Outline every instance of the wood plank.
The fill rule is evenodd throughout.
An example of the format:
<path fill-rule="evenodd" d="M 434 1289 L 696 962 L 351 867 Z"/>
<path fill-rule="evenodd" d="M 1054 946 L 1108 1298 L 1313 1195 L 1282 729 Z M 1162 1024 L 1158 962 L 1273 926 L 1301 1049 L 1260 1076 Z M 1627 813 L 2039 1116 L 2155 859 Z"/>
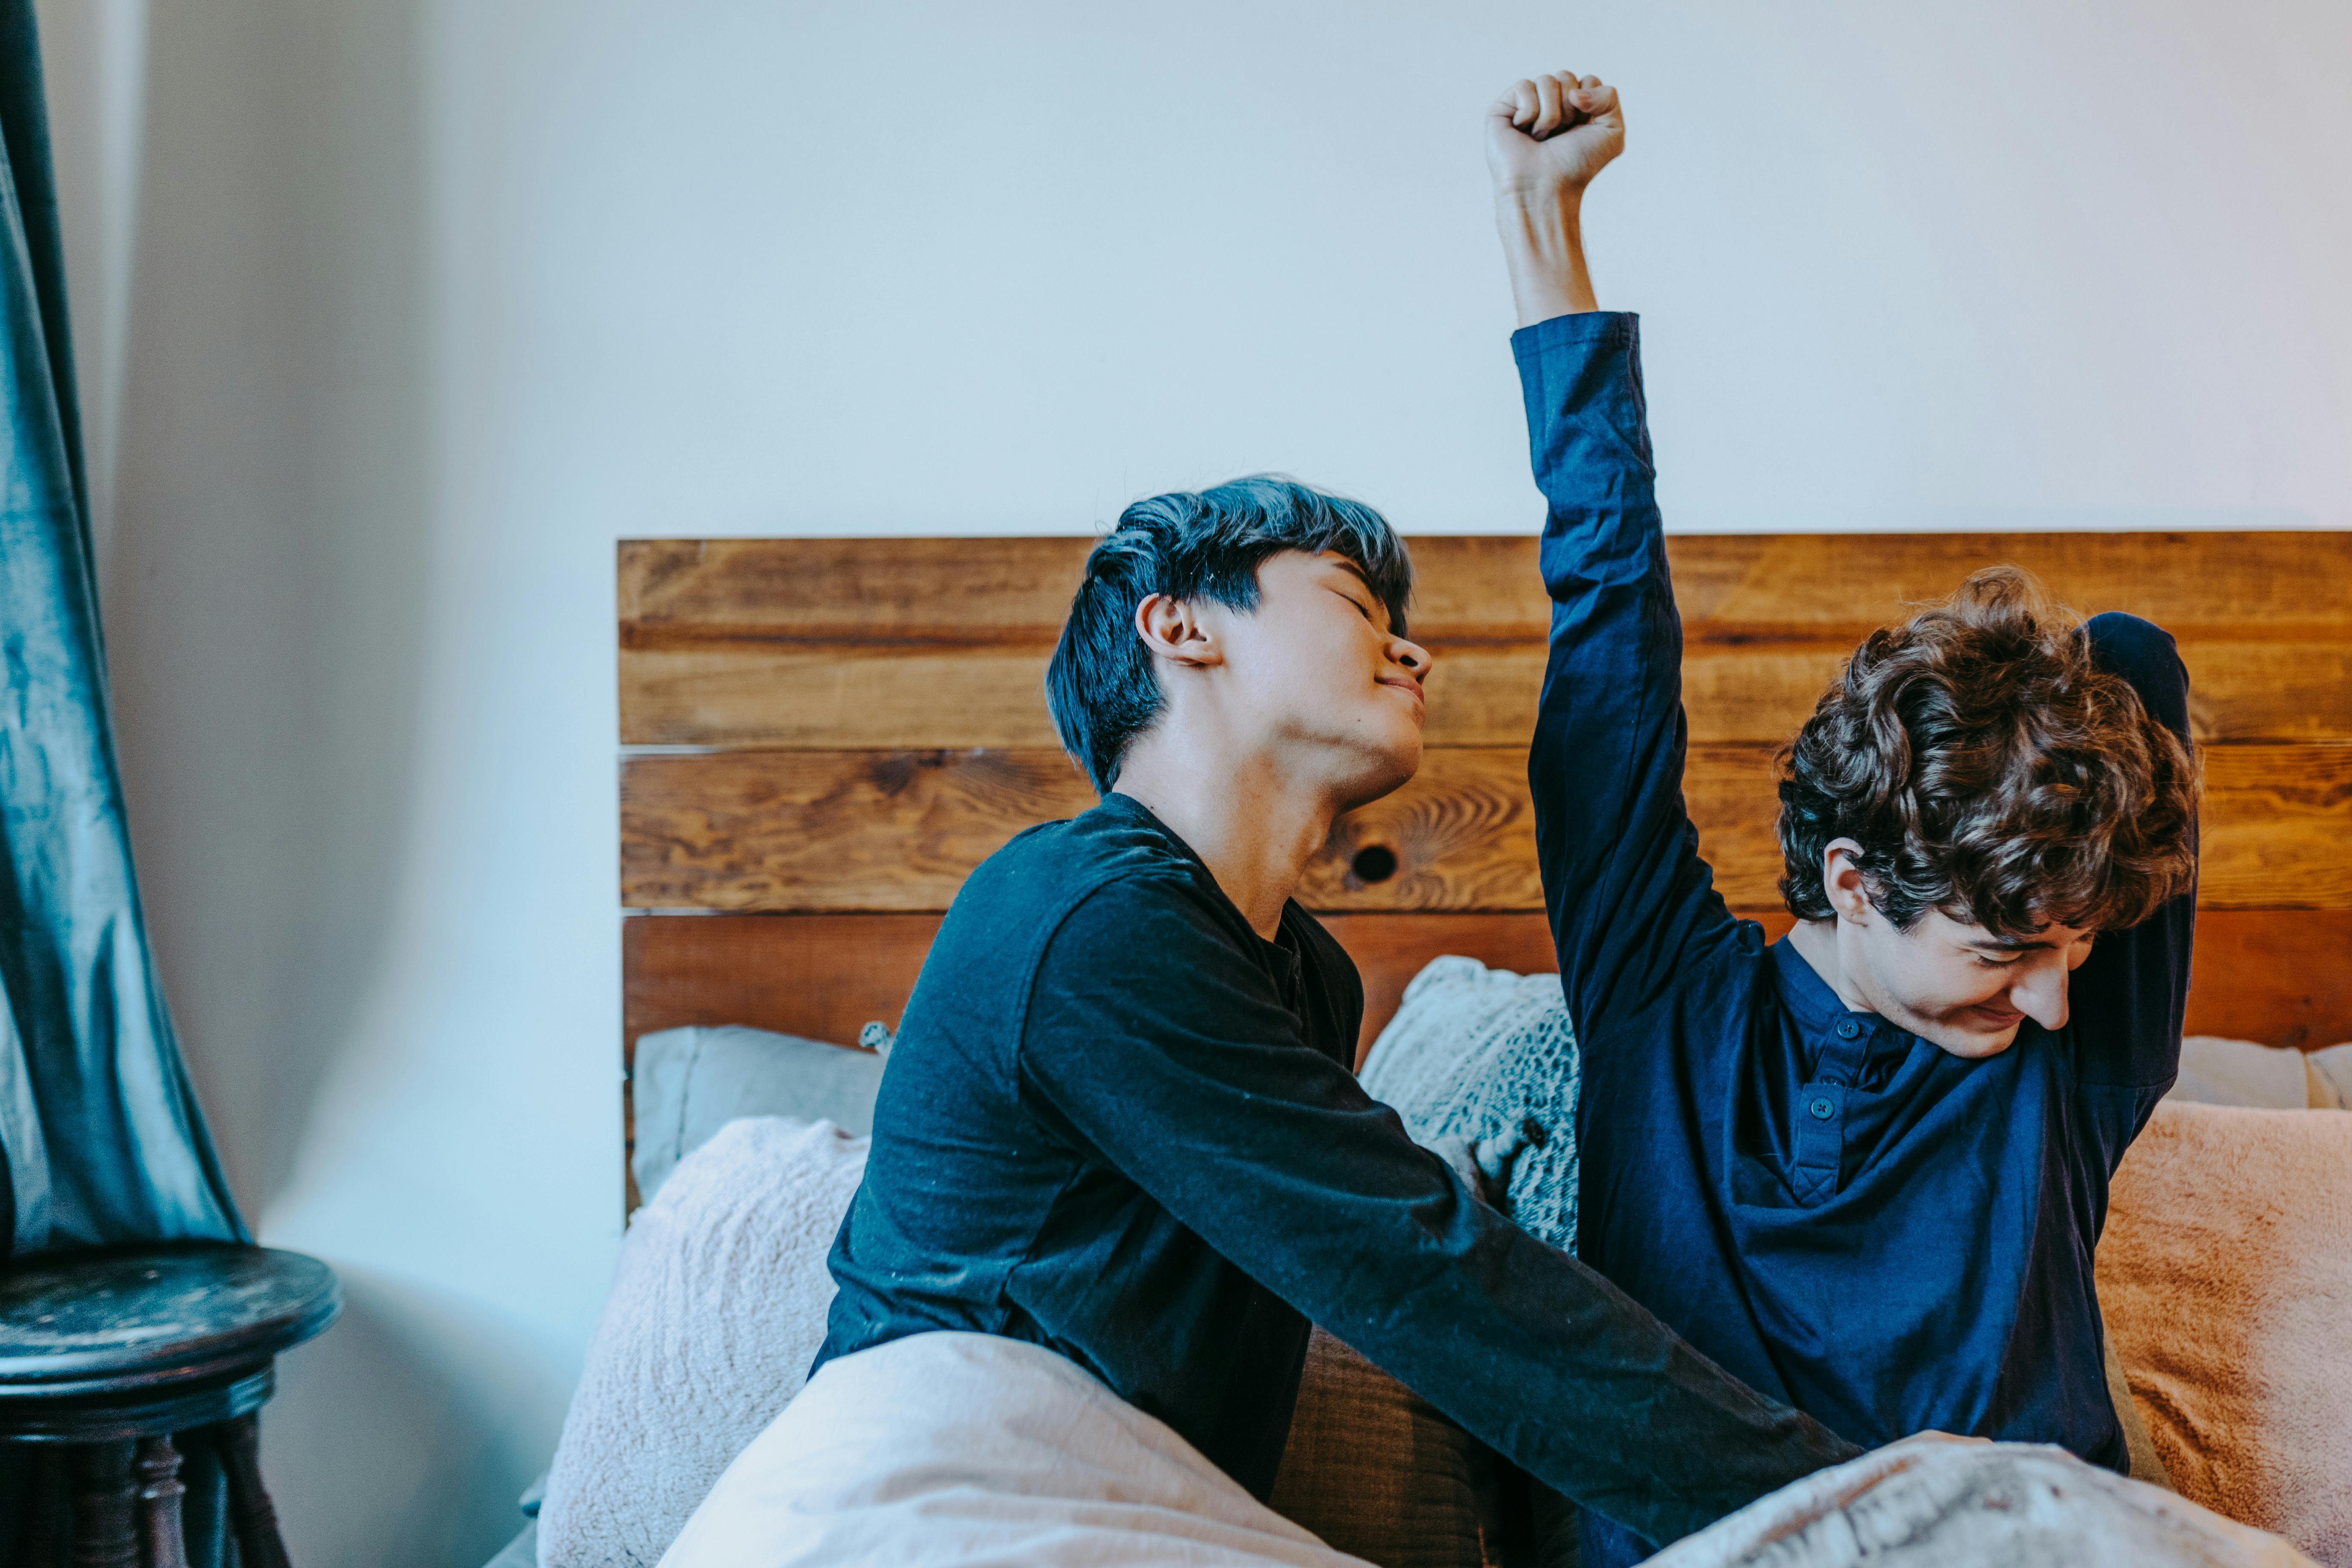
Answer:
<path fill-rule="evenodd" d="M 737 1023 L 845 1043 L 870 1018 L 897 1024 L 938 923 L 935 915 L 871 914 L 824 916 L 637 917 L 624 921 L 624 976 L 628 1040 L 651 1030 L 691 1024 Z M 2352 1040 L 2352 910 L 2206 910 L 2200 915 L 2187 1030 L 2308 1049 Z M 1356 959 L 1366 984 L 1365 1045 L 1391 1015 L 1405 984 L 1431 958 L 1452 952 L 1527 973 L 1552 968 L 1549 934 L 1541 914 L 1412 913 L 1329 915 L 1325 922 Z M 1749 910 L 1775 937 L 1790 924 L 1785 910 Z"/>
<path fill-rule="evenodd" d="M 1070 603 L 1094 541 L 1082 537 L 633 540 L 617 544 L 617 605 L 623 648 L 781 639 L 905 645 L 946 639 L 962 647 L 991 637 L 1051 642 Z"/>
<path fill-rule="evenodd" d="M 2296 747 L 2231 746 L 2208 748 L 2204 752 L 2206 792 L 2201 818 L 2200 907 L 2338 909 L 2352 907 L 2352 743 Z"/>
<path fill-rule="evenodd" d="M 2207 744 L 2352 739 L 2352 642 L 2186 639 L 2179 647 L 2191 679 L 2191 731 Z M 1793 734 L 1813 710 L 1820 695 L 1842 672 L 1862 632 L 1823 646 L 1796 643 L 1753 647 L 1687 641 L 1684 663 L 1685 703 L 1694 743 L 1779 743 Z M 1523 745 L 1531 732 L 1545 660 L 1540 645 L 1454 648 L 1440 645 L 1435 650 L 1424 736 L 1432 745 Z M 1053 744 L 1049 724 L 1036 743 Z"/>
<path fill-rule="evenodd" d="M 1055 742 L 1042 696 L 1042 672 L 1090 540 L 996 540 L 625 541 L 620 547 L 622 735 L 625 743 L 887 748 L 915 739 L 943 747 L 1051 746 Z M 2179 637 L 2198 690 L 2195 720 L 2205 740 L 2352 739 L 2352 534 L 2310 533 L 1675 536 L 1667 542 L 1685 618 L 1685 677 L 1695 741 L 1775 742 L 1789 734 L 1864 633 L 1948 590 L 1974 567 L 2007 559 L 2040 571 L 2058 595 L 2088 609 L 2126 608 L 2165 623 Z M 1530 538 L 1421 537 L 1412 542 L 1420 573 L 1413 631 L 1436 652 L 1428 733 L 1434 745 L 1512 744 L 1529 732 L 1547 616 Z"/>
<path fill-rule="evenodd" d="M 2352 910 L 2286 910 L 2200 911 L 2196 932 L 2185 1033 L 2251 1040 L 2275 1047 L 2315 1050 L 2352 1040 Z"/>
<path fill-rule="evenodd" d="M 943 910 L 972 868 L 1022 828 L 1086 809 L 1093 795 L 1058 752 L 751 752 L 630 758 L 623 768 L 622 896 L 625 906 L 752 911 Z M 1523 753 L 1517 748 L 1432 749 L 1411 785 L 1341 821 L 1302 883 L 1301 900 L 1319 911 L 1540 910 L 1542 905 Z M 2209 747 L 2201 902 L 2206 909 L 2352 908 L 2352 744 Z M 1694 746 L 1685 795 L 1724 896 L 1736 905 L 1768 908 L 1778 901 L 1777 803 L 1769 746 Z"/>
<path fill-rule="evenodd" d="M 961 649 L 772 646 L 663 649 L 623 656 L 624 701 L 635 727 L 625 734 L 630 743 L 887 749 L 918 736 L 933 745 L 965 748 L 1051 747 L 1058 744 L 1042 691 L 1050 644 Z M 2352 642 L 2182 641 L 2192 682 L 2192 728 L 2205 742 L 2352 739 Z M 1685 661 L 1685 705 L 1695 742 L 1776 743 L 1795 732 L 1847 659 L 1858 637 L 1832 644 L 1759 647 L 1687 643 Z M 1425 736 L 1432 746 L 1522 745 L 1531 732 L 1545 658 L 1540 644 L 1433 644 Z"/>
<path fill-rule="evenodd" d="M 1540 912 L 1339 913 L 1318 917 L 1356 962 L 1364 990 L 1365 1008 L 1357 1050 L 1358 1066 L 1399 1007 L 1407 984 L 1433 959 L 1445 955 L 1471 956 L 1492 967 L 1525 973 L 1555 973 L 1558 965 L 1548 921 Z"/>
<path fill-rule="evenodd" d="M 936 913 L 841 916 L 642 916 L 623 921 L 624 1047 L 631 1061 L 640 1035 L 674 1027 L 740 1024 L 849 1046 L 867 1021 L 880 1020 L 895 1027 L 940 921 Z"/>
<path fill-rule="evenodd" d="M 1969 571 L 2007 561 L 2037 572 L 2058 597 L 2085 611 L 2128 610 L 2180 630 L 2221 625 L 2266 628 L 2299 638 L 2322 630 L 2352 634 L 2352 534 L 2283 531 L 1670 535 L 1666 544 L 1685 619 L 1747 641 L 1804 634 L 1842 641 L 1949 592 Z M 1050 642 L 1066 613 L 1091 538 L 925 538 L 620 541 L 618 608 L 626 646 L 756 639 L 916 641 L 972 635 Z M 1540 639 L 1549 619 L 1531 534 L 1412 537 L 1417 575 L 1412 627 L 1439 640 Z"/>
<path fill-rule="evenodd" d="M 2133 532 L 1801 534 L 1668 539 L 1668 550 L 1686 617 L 1715 626 L 1709 636 L 1729 637 L 1744 626 L 1775 637 L 1806 626 L 1835 631 L 1837 641 L 1948 595 L 1969 574 L 1987 564 L 2014 563 L 2036 574 L 2056 598 L 2087 615 L 2116 609 L 2143 616 L 2184 635 L 2217 626 L 2247 627 L 2301 637 L 2352 630 L 2352 536 L 2338 532 Z"/>
<path fill-rule="evenodd" d="M 1084 812 L 1097 799 L 1082 774 L 1056 750 L 822 752 L 771 751 L 631 758 L 622 770 L 622 880 L 624 907 L 764 910 L 942 910 L 972 868 L 1024 827 Z"/>

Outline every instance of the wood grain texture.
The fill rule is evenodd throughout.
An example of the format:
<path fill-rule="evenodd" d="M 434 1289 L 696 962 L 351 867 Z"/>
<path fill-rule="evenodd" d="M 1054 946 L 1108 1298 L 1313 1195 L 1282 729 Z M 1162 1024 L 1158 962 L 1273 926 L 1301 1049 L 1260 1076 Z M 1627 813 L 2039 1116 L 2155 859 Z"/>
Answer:
<path fill-rule="evenodd" d="M 1356 962 L 1364 990 L 1364 1015 L 1356 1051 L 1359 1067 L 1381 1031 L 1395 1015 L 1407 984 L 1428 963 L 1441 955 L 1468 955 L 1491 967 L 1525 973 L 1555 973 L 1559 967 L 1547 919 L 1540 913 L 1507 912 L 1457 913 L 1433 912 L 1413 914 L 1342 913 L 1318 917 Z"/>
<path fill-rule="evenodd" d="M 621 736 L 625 743 L 850 747 L 1048 747 L 1055 743 L 1042 696 L 1042 672 L 1091 542 L 1084 539 L 635 541 L 619 546 Z M 2085 610 L 2130 609 L 2175 632 L 2197 688 L 2194 719 L 2202 739 L 2226 741 L 2352 739 L 2352 534 L 2311 532 L 1675 536 L 1667 542 L 1685 624 L 1685 682 L 1694 741 L 1777 743 L 1795 727 L 1864 633 L 1949 591 L 1973 568 L 2008 560 L 2037 571 L 2060 597 Z M 1531 538 L 1425 536 L 1412 542 L 1420 576 L 1412 630 L 1436 652 L 1427 735 L 1439 746 L 1521 743 L 1530 729 L 1547 617 Z"/>
<path fill-rule="evenodd" d="M 674 1026 L 737 1023 L 846 1044 L 868 1019 L 897 1024 L 938 925 L 938 917 L 913 913 L 819 916 L 637 917 L 623 922 L 626 1037 Z M 2352 1039 L 2352 910 L 2206 910 L 2198 926 L 2187 1030 L 2311 1049 Z M 1554 968 L 1548 930 L 1539 913 L 1413 913 L 1337 914 L 1323 920 L 1358 963 L 1366 991 L 1365 1046 L 1393 1014 L 1405 984 L 1432 957 L 1456 952 L 1527 973 Z M 1784 910 L 1743 910 L 1776 937 L 1790 923 Z"/>
<path fill-rule="evenodd" d="M 2057 596 L 2085 613 L 2126 609 L 2182 631 L 2228 625 L 2264 628 L 2264 636 L 2352 635 L 2352 535 L 2337 532 L 2057 532 L 1674 535 L 1666 542 L 1685 619 L 1705 635 L 1746 642 L 1811 636 L 1842 641 L 1949 592 L 1969 571 L 2011 563 L 2037 573 Z M 1089 538 L 626 540 L 618 544 L 618 609 L 625 647 L 782 638 L 803 642 L 1053 639 L 1093 542 Z M 1418 575 L 1412 629 L 1441 641 L 1542 638 L 1549 616 L 1530 534 L 1421 536 L 1410 540 Z"/>
<path fill-rule="evenodd" d="M 2352 908 L 2352 742 L 2294 747 L 2220 746 L 2204 750 L 2206 794 L 2201 821 L 2200 885 L 2218 889 L 2214 895 L 2200 894 L 2200 902 L 2213 907 L 2336 909 Z"/>
<path fill-rule="evenodd" d="M 635 1042 L 641 1035 L 674 1027 L 743 1024 L 847 1046 L 866 1022 L 879 1020 L 895 1026 L 940 921 L 936 913 L 840 916 L 639 917 L 623 921 L 625 1052 L 632 1064 Z"/>
<path fill-rule="evenodd" d="M 2179 647 L 2191 678 L 2191 731 L 2207 743 L 2345 740 L 2352 737 L 2352 640 L 2296 642 L 2182 638 Z M 1686 641 L 1683 668 L 1685 709 L 1694 742 L 1780 744 L 1810 717 L 1821 694 L 1840 674 L 1864 629 L 1832 644 L 1744 646 Z M 1425 737 L 1432 745 L 1524 745 L 1532 731 L 1544 661 L 1540 646 L 1454 648 L 1439 646 L 1431 677 Z"/>
<path fill-rule="evenodd" d="M 1081 773 L 1057 750 L 820 752 L 770 751 L 634 758 L 624 763 L 621 791 L 624 907 L 767 910 L 942 910 L 972 868 L 1024 826 L 1084 812 L 1097 799 Z"/>
<path fill-rule="evenodd" d="M 976 864 L 1024 827 L 1086 810 L 1095 796 L 1058 752 L 768 752 L 632 758 L 622 771 L 622 896 L 625 907 L 751 911 L 942 911 Z M 1412 784 L 1340 821 L 1301 883 L 1300 901 L 1318 911 L 1540 910 L 1542 900 L 1523 753 L 1513 748 L 1432 749 Z M 2200 901 L 2206 909 L 2352 908 L 2352 744 L 2209 747 Z M 1771 907 L 1780 868 L 1770 747 L 1705 745 L 1691 749 L 1685 795 L 1721 891 L 1735 906 Z"/>

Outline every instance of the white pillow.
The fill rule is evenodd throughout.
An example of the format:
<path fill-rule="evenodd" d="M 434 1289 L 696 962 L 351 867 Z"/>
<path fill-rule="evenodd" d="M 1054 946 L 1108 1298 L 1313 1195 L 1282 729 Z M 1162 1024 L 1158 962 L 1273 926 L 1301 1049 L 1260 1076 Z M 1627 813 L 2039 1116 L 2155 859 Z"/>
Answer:
<path fill-rule="evenodd" d="M 875 1051 L 851 1048 L 740 1026 L 683 1027 L 644 1035 L 637 1042 L 631 1076 L 635 1134 L 631 1162 L 642 1202 L 651 1200 L 679 1162 L 730 1121 L 755 1116 L 779 1116 L 804 1122 L 829 1121 L 856 1137 L 868 1132 L 886 1058 Z"/>
<path fill-rule="evenodd" d="M 762 1117 L 733 1121 L 683 1160 L 630 1225 L 610 1296 L 563 1427 L 538 1521 L 541 1568 L 655 1564 L 722 1471 L 802 1387 L 823 1337 L 835 1288 L 824 1259 L 865 1168 L 868 1140 L 850 1137 L 830 1122 Z"/>
<path fill-rule="evenodd" d="M 2306 1055 L 2299 1050 L 2214 1037 L 2189 1037 L 2183 1040 L 2178 1079 L 2165 1098 L 2170 1100 L 2265 1110 L 2347 1109 L 2347 1089 L 2352 1089 L 2352 1047 L 2340 1046 Z"/>
<path fill-rule="evenodd" d="M 2308 1054 L 2305 1062 L 2312 1087 L 2311 1106 L 2317 1108 L 2352 1110 L 2352 1042 L 2329 1047 Z"/>

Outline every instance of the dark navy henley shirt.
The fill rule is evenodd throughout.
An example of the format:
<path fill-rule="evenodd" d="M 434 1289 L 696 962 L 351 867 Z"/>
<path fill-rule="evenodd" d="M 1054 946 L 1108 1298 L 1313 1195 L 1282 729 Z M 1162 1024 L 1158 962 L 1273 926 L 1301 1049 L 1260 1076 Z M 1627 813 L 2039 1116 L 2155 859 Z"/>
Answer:
<path fill-rule="evenodd" d="M 1867 1447 L 1923 1429 L 2055 1445 L 2121 1471 L 2126 1453 L 2105 1382 L 2093 1263 L 2114 1169 L 2175 1076 L 2189 973 L 2193 891 L 2135 929 L 2102 933 L 2071 981 L 2071 1022 L 2054 1033 L 2028 1019 L 2007 1051 L 1964 1061 L 1871 1014 L 1850 1012 L 1786 939 L 1770 945 L 1715 891 L 1682 795 L 1687 732 L 1680 698 L 1681 632 L 1664 549 L 1633 316 L 1597 312 L 1553 319 L 1515 335 L 1536 475 L 1549 509 L 1539 553 L 1554 618 L 1529 770 L 1545 886 L 1567 1001 L 1581 1043 L 1580 1255 L 1725 1368 Z M 2137 617 L 2105 614 L 2087 626 L 2097 661 L 2130 680 L 2152 715 L 2187 737 L 2187 678 L 2168 635 Z M 1605 1528 L 1587 1531 L 1588 1568 L 1642 1554 Z"/>

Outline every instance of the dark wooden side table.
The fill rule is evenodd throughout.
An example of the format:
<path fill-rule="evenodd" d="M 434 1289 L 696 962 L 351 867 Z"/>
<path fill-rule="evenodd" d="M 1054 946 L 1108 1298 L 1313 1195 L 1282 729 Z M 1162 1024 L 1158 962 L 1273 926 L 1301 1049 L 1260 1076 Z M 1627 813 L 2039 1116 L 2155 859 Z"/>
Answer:
<path fill-rule="evenodd" d="M 0 1441 L 36 1445 L 29 1501 L 8 1541 L 0 1530 L 0 1552 L 26 1568 L 184 1568 L 177 1435 L 213 1427 L 226 1469 L 230 1525 L 243 1568 L 287 1568 L 288 1557 L 257 1468 L 256 1411 L 272 1394 L 275 1356 L 324 1330 L 341 1308 L 340 1286 L 327 1265 L 297 1253 L 237 1245 L 184 1244 L 44 1255 L 0 1264 Z"/>

